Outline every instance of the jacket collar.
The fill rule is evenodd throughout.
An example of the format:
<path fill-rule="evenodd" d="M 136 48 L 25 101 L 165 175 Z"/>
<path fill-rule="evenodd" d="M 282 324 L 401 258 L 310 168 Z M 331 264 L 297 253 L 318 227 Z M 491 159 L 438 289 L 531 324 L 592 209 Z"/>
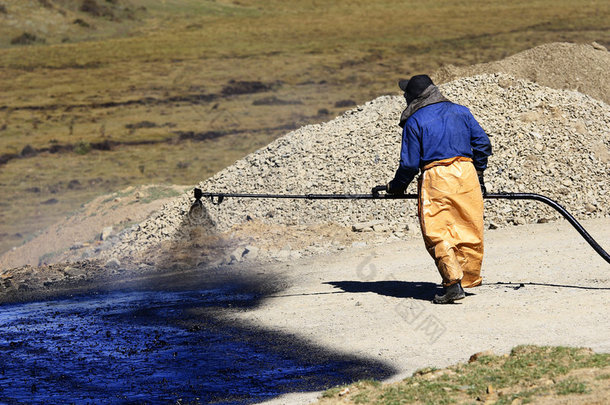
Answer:
<path fill-rule="evenodd" d="M 400 119 L 399 126 L 403 128 L 410 116 L 420 109 L 426 106 L 437 103 L 450 101 L 443 96 L 438 87 L 434 85 L 430 85 L 415 99 L 412 101 L 402 113 Z"/>

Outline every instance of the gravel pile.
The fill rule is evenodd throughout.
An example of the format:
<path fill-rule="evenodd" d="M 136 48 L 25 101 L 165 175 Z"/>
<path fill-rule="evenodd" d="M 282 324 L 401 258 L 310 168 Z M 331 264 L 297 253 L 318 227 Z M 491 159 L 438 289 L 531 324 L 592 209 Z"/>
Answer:
<path fill-rule="evenodd" d="M 610 215 L 610 107 L 603 102 L 574 91 L 552 89 L 504 74 L 484 74 L 455 80 L 439 87 L 449 100 L 468 106 L 491 138 L 494 150 L 486 175 L 487 191 L 537 192 L 557 200 L 579 219 Z M 303 127 L 290 133 L 240 160 L 198 185 L 205 191 L 271 193 L 368 193 L 373 185 L 384 184 L 393 177 L 399 158 L 401 133 L 396 123 L 405 104 L 402 96 L 383 96 L 351 110 L 327 123 Z M 205 209 L 220 232 L 251 218 L 270 223 L 302 225 L 332 222 L 347 226 L 371 220 L 380 220 L 390 229 L 398 230 L 417 223 L 415 201 L 316 201 L 294 200 L 227 199 L 221 206 L 214 206 L 206 202 Z M 191 201 L 185 196 L 168 205 L 154 216 L 120 235 L 110 254 L 122 256 L 153 247 L 159 242 L 173 238 L 188 238 L 194 221 L 186 216 Z M 537 202 L 488 201 L 485 213 L 487 227 L 497 227 L 554 220 L 560 217 L 553 210 Z M 416 192 L 414 183 L 406 191 Z"/>
<path fill-rule="evenodd" d="M 512 55 L 502 60 L 468 66 L 459 67 L 451 65 L 444 66 L 432 75 L 435 83 L 449 82 L 458 78 L 467 77 L 482 74 L 505 73 L 515 77 L 529 80 L 544 86 L 559 89 L 576 90 L 610 104 L 610 52 L 602 45 L 594 42 L 590 44 L 556 43 L 544 44 Z"/>

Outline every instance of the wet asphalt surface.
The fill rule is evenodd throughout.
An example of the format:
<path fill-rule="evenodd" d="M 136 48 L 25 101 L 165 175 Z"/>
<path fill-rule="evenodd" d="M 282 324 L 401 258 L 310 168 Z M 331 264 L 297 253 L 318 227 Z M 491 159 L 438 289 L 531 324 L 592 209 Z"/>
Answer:
<path fill-rule="evenodd" d="M 74 288 L 75 295 L 65 285 L 61 292 L 27 301 L 0 304 L 0 403 L 12 404 L 123 403 L 205 403 L 242 404 L 260 402 L 285 393 L 317 391 L 364 378 L 386 378 L 396 371 L 380 362 L 332 352 L 285 333 L 237 323 L 222 315 L 232 311 L 246 311 L 259 305 L 265 297 L 283 289 L 281 280 L 235 276 L 205 277 L 193 273 L 189 275 L 174 275 L 122 283 L 119 288 Z"/>

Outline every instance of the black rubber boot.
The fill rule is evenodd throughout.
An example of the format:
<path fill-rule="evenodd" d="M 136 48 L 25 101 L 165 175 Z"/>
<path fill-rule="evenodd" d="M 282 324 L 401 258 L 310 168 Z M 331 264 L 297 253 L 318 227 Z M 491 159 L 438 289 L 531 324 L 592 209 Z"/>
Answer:
<path fill-rule="evenodd" d="M 433 303 L 438 304 L 448 304 L 452 303 L 457 300 L 463 299 L 465 297 L 465 293 L 462 287 L 460 282 L 457 283 L 445 288 L 445 294 L 441 296 L 435 294 L 435 298 L 433 299 Z"/>

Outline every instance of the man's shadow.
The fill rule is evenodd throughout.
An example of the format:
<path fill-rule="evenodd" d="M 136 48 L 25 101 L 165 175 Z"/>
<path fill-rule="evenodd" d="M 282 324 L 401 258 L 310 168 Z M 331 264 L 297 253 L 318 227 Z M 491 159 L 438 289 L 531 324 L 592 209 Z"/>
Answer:
<path fill-rule="evenodd" d="M 443 295 L 443 289 L 440 285 L 429 282 L 399 281 L 387 280 L 385 281 L 332 281 L 324 283 L 340 289 L 344 292 L 349 293 L 363 293 L 370 292 L 385 296 L 400 298 L 410 298 L 420 300 L 431 301 L 435 295 Z M 609 290 L 610 288 L 552 284 L 528 282 L 524 283 L 497 282 L 488 285 L 499 286 L 503 286 L 507 288 L 516 290 L 528 286 L 559 287 L 576 289 L 597 290 Z M 466 290 L 466 296 L 471 296 L 476 294 Z"/>
<path fill-rule="evenodd" d="M 398 298 L 410 298 L 428 301 L 432 300 L 436 294 L 443 295 L 443 288 L 435 283 L 427 282 L 399 281 L 388 281 L 333 281 L 325 283 L 349 293 L 361 293 L 372 292 L 381 295 Z"/>

